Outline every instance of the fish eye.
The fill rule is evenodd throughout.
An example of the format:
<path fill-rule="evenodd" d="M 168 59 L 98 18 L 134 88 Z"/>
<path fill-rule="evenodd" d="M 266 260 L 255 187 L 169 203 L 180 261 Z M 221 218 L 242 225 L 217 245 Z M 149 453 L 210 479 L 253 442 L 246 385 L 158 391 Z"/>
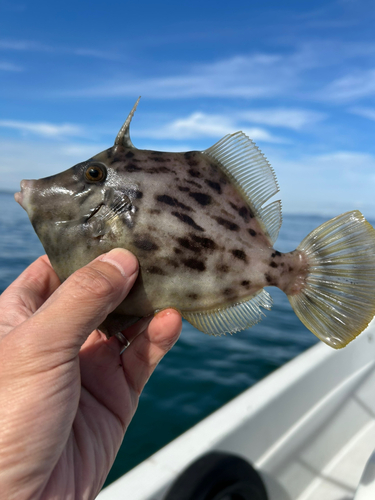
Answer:
<path fill-rule="evenodd" d="M 86 168 L 85 173 L 86 180 L 87 180 L 91 182 L 99 182 L 105 180 L 106 176 L 106 169 L 104 165 L 96 164 L 91 164 Z"/>

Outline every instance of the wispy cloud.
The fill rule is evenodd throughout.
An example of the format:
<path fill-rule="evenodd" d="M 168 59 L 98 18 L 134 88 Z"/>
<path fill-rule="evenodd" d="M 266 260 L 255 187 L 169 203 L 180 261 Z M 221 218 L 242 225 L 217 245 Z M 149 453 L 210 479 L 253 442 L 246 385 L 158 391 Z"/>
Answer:
<path fill-rule="evenodd" d="M 250 56 L 239 56 L 207 64 L 197 64 L 190 68 L 185 74 L 156 78 L 134 79 L 129 83 L 122 83 L 128 79 L 121 79 L 121 84 L 117 81 L 108 82 L 101 85 L 61 93 L 65 95 L 88 97 L 103 96 L 107 97 L 128 96 L 143 94 L 153 98 L 173 99 L 177 98 L 202 97 L 237 97 L 254 98 L 274 96 L 282 94 L 284 88 L 293 86 L 293 76 L 295 72 L 285 65 L 282 56 L 270 54 L 257 54 Z"/>
<path fill-rule="evenodd" d="M 0 40 L 0 51 L 7 51 L 30 52 L 50 52 L 60 54 L 69 54 L 82 57 L 105 59 L 119 59 L 119 55 L 112 51 L 97 50 L 92 48 L 78 47 L 79 48 L 71 47 L 57 46 L 46 44 L 31 40 L 4 40 Z"/>
<path fill-rule="evenodd" d="M 15 191 L 19 189 L 19 184 L 22 179 L 41 178 L 61 172 L 80 162 L 85 160 L 91 157 L 100 151 L 106 148 L 106 144 L 94 144 L 90 145 L 78 143 L 71 143 L 68 141 L 63 143 L 53 139 L 37 141 L 27 140 L 8 140 L 0 139 L 0 174 L 2 177 L 1 189 Z"/>
<path fill-rule="evenodd" d="M 32 122 L 9 120 L 0 120 L 0 127 L 11 129 L 15 129 L 23 133 L 29 133 L 45 137 L 51 137 L 60 138 L 68 136 L 79 136 L 83 134 L 83 128 L 76 125 L 68 124 L 64 124 L 58 125 L 49 123 L 39 122 Z"/>
<path fill-rule="evenodd" d="M 181 140 L 209 137 L 218 139 L 227 134 L 242 130 L 255 141 L 260 141 L 276 143 L 283 143 L 288 142 L 283 138 L 275 136 L 264 129 L 255 127 L 250 127 L 242 121 L 242 124 L 235 119 L 235 115 L 231 117 L 220 115 L 207 114 L 200 112 L 195 112 L 185 118 L 181 118 L 168 123 L 163 126 L 134 132 L 134 136 L 158 139 Z"/>
<path fill-rule="evenodd" d="M 51 46 L 43 44 L 42 43 L 29 40 L 10 40 L 2 39 L 0 42 L 0 50 L 5 51 L 46 51 L 50 52 L 52 50 Z"/>
<path fill-rule="evenodd" d="M 301 155 L 292 161 L 270 151 L 267 156 L 275 169 L 281 189 L 281 197 L 285 213 L 298 211 L 300 213 L 318 213 L 333 216 L 346 211 L 357 209 L 362 210 L 365 216 L 375 216 L 375 199 L 373 195 L 375 187 L 375 155 L 354 151 L 333 151 L 323 155 Z"/>
<path fill-rule="evenodd" d="M 0 60 L 0 71 L 18 72 L 23 71 L 23 68 L 19 66 L 12 63 L 5 62 L 1 62 Z"/>
<path fill-rule="evenodd" d="M 328 116 L 323 113 L 314 111 L 289 108 L 270 108 L 268 109 L 261 109 L 246 111 L 240 114 L 241 117 L 251 122 L 277 127 L 289 128 L 296 130 L 300 130 L 306 126 L 314 124 L 323 120 Z"/>
<path fill-rule="evenodd" d="M 354 71 L 341 78 L 335 80 L 324 89 L 320 96 L 324 99 L 339 101 L 353 101 L 367 97 L 371 97 L 375 95 L 375 69 L 370 69 L 366 70 L 360 70 Z"/>
<path fill-rule="evenodd" d="M 349 109 L 350 112 L 369 119 L 371 120 L 375 120 L 375 108 L 358 107 L 354 107 Z"/>
<path fill-rule="evenodd" d="M 85 98 L 131 96 L 142 94 L 159 99 L 196 98 L 202 97 L 217 98 L 221 97 L 229 98 L 264 99 L 285 96 L 313 101 L 331 98 L 340 99 L 365 95 L 372 92 L 372 82 L 375 78 L 371 69 L 363 69 L 353 77 L 353 72 L 348 70 L 348 76 L 341 77 L 344 62 L 347 68 L 354 66 L 360 61 L 364 63 L 362 67 L 366 68 L 370 59 L 375 53 L 375 43 L 363 43 L 317 41 L 301 44 L 293 50 L 283 52 L 255 53 L 247 55 L 238 55 L 228 58 L 211 62 L 192 64 L 178 74 L 167 68 L 163 69 L 163 76 L 159 77 L 150 76 L 140 77 L 135 76 L 131 79 L 122 76 L 90 86 L 59 92 L 65 96 L 79 96 Z M 317 85 L 325 90 L 317 92 Z"/>

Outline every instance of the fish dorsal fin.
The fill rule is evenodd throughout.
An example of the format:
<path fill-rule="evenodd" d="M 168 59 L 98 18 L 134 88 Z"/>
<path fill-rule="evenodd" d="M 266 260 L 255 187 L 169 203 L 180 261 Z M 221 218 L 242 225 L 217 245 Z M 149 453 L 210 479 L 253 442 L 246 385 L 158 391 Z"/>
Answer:
<path fill-rule="evenodd" d="M 282 220 L 280 202 L 274 202 L 267 206 L 263 207 L 266 201 L 276 194 L 279 190 L 274 172 L 271 166 L 263 154 L 253 141 L 246 136 L 243 132 L 238 132 L 224 137 L 218 142 L 211 147 L 202 152 L 218 161 L 224 171 L 242 193 L 250 207 L 263 225 L 272 244 L 276 241 Z"/>
<path fill-rule="evenodd" d="M 136 102 L 128 116 L 125 122 L 121 128 L 115 140 L 114 144 L 115 146 L 119 145 L 130 148 L 134 148 L 134 146 L 131 141 L 130 136 L 130 124 L 133 116 L 135 112 L 141 97 L 139 97 Z"/>
<path fill-rule="evenodd" d="M 264 314 L 260 307 L 267 309 L 271 309 L 272 303 L 272 299 L 266 290 L 261 290 L 248 301 L 209 311 L 193 312 L 181 312 L 182 316 L 197 329 L 205 333 L 213 335 L 220 335 L 228 333 L 235 333 L 246 328 L 250 328 L 261 320 Z"/>

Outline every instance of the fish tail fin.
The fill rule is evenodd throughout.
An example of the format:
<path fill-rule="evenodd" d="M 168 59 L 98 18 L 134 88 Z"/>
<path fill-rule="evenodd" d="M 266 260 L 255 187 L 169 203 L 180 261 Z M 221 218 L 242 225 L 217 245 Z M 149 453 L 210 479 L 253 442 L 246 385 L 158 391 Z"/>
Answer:
<path fill-rule="evenodd" d="M 359 211 L 352 211 L 341 215 L 323 224 L 310 233 L 302 242 L 297 249 L 307 256 L 309 271 L 301 290 L 296 295 L 288 295 L 289 300 L 295 312 L 304 325 L 325 343 L 337 349 L 345 346 L 365 329 L 375 315 L 375 231 Z"/>

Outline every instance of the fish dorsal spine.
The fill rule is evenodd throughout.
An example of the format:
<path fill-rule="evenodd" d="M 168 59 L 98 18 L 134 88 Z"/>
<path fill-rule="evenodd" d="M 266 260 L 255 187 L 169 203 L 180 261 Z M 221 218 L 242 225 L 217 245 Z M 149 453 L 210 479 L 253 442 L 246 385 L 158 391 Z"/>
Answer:
<path fill-rule="evenodd" d="M 118 146 L 119 145 L 128 148 L 134 148 L 134 146 L 131 141 L 130 136 L 130 124 L 133 116 L 135 112 L 141 97 L 141 95 L 137 100 L 123 125 L 120 130 L 115 140 L 114 145 L 114 146 Z"/>
<path fill-rule="evenodd" d="M 264 206 L 266 202 L 279 191 L 275 174 L 271 166 L 263 154 L 253 141 L 246 136 L 243 132 L 238 132 L 226 136 L 209 148 L 201 152 L 218 161 L 222 169 L 226 173 L 243 195 L 255 215 L 262 224 L 269 239 L 272 245 L 276 240 L 282 223 L 281 206 L 281 202 L 278 200 Z"/>

